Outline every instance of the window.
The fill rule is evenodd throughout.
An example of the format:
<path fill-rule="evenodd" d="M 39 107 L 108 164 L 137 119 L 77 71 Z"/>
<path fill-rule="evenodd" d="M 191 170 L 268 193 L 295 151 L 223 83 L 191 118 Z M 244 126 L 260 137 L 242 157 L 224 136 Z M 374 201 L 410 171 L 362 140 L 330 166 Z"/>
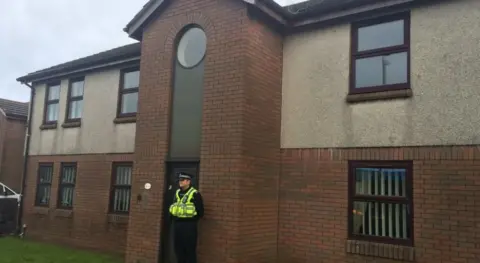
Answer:
<path fill-rule="evenodd" d="M 4 187 L 4 195 L 8 197 L 9 196 L 13 196 L 17 194 L 12 190 L 5 186 Z"/>
<path fill-rule="evenodd" d="M 174 61 L 172 94 L 171 103 L 170 134 L 169 151 L 168 155 L 170 159 L 199 159 L 201 142 L 202 126 L 203 101 L 204 95 L 205 60 L 207 49 L 207 35 L 202 29 L 196 26 L 188 25 L 178 32 L 179 41 L 176 47 L 176 60 Z"/>
<path fill-rule="evenodd" d="M 389 243 L 407 245 L 413 245 L 412 238 L 413 229 L 412 214 L 413 203 L 412 202 L 412 166 L 411 162 L 349 162 L 349 237 L 353 239 L 368 240 L 385 243 Z"/>
<path fill-rule="evenodd" d="M 351 78 L 350 93 L 359 93 L 380 91 L 406 89 L 410 88 L 409 55 L 410 33 L 410 21 L 409 14 L 403 14 L 392 17 L 381 18 L 371 21 L 357 23 L 352 26 L 351 67 Z"/>
<path fill-rule="evenodd" d="M 75 163 L 62 163 L 61 173 L 59 187 L 59 191 L 58 202 L 57 207 L 64 209 L 71 209 L 73 206 L 75 187 L 76 176 L 77 168 Z"/>
<path fill-rule="evenodd" d="M 139 82 L 140 73 L 138 68 L 122 70 L 121 75 L 121 79 L 119 95 L 119 104 L 117 113 L 118 117 L 122 117 L 135 116 L 137 111 L 138 98 Z"/>
<path fill-rule="evenodd" d="M 56 83 L 58 84 L 54 84 L 47 86 L 46 98 L 45 109 L 44 123 L 47 124 L 53 124 L 57 122 L 58 120 L 59 105 L 60 91 L 60 83 Z"/>
<path fill-rule="evenodd" d="M 67 103 L 66 122 L 73 122 L 80 121 L 82 117 L 83 109 L 83 105 L 84 83 L 84 77 L 70 80 L 69 90 L 68 94 Z"/>
<path fill-rule="evenodd" d="M 44 164 L 39 164 L 37 179 L 37 187 L 35 201 L 35 205 L 38 206 L 48 206 L 49 204 L 50 198 L 51 186 L 53 174 L 53 164 L 51 163 L 48 163 Z"/>
<path fill-rule="evenodd" d="M 110 211 L 113 213 L 128 213 L 130 206 L 131 187 L 132 177 L 132 163 L 114 163 L 112 167 L 112 184 L 110 200 Z"/>
<path fill-rule="evenodd" d="M 7 196 L 5 197 L 7 197 L 15 195 L 15 193 L 7 187 L 4 185 L 0 183 L 0 188 L 1 194 L 0 198 Z"/>

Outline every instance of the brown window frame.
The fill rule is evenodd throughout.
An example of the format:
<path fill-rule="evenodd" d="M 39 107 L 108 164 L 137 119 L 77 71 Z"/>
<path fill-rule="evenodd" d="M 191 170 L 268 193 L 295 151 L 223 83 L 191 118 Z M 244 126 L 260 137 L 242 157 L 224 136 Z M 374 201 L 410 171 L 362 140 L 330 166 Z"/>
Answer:
<path fill-rule="evenodd" d="M 53 121 L 48 121 L 47 118 L 48 110 L 48 106 L 53 105 L 51 104 L 56 104 L 60 105 L 61 86 L 61 82 L 55 82 L 47 84 L 47 86 L 45 96 L 44 110 L 43 119 L 43 123 L 44 125 L 48 125 L 57 124 L 58 122 L 59 117 L 58 115 L 57 120 Z M 51 87 L 55 87 L 53 86 L 59 86 L 59 98 L 57 99 L 49 100 L 49 96 L 51 88 Z M 60 107 L 58 105 L 58 112 Z M 60 112 L 56 113 L 59 114 L 59 113 Z"/>
<path fill-rule="evenodd" d="M 137 107 L 137 111 L 133 113 L 122 113 L 122 108 L 123 96 L 127 94 L 133 93 L 137 93 L 137 95 L 139 91 L 139 87 L 127 89 L 124 89 L 124 75 L 131 72 L 140 71 L 140 67 L 139 66 L 135 66 L 133 67 L 125 68 L 120 70 L 120 81 L 118 94 L 117 111 L 117 118 L 134 117 L 136 117 L 138 110 L 138 104 Z"/>
<path fill-rule="evenodd" d="M 35 206 L 42 207 L 49 207 L 51 198 L 51 194 L 52 186 L 54 171 L 54 163 L 39 163 L 38 166 L 36 183 L 35 200 L 34 199 Z M 50 188 L 50 195 L 47 203 L 45 204 L 41 204 L 38 199 L 38 192 L 40 187 L 38 186 L 49 186 Z M 41 169 L 42 167 L 46 167 L 51 168 L 51 178 L 49 183 L 41 183 L 40 180 L 40 175 Z"/>
<path fill-rule="evenodd" d="M 61 163 L 61 166 L 59 180 L 57 198 L 57 208 L 60 209 L 70 210 L 73 209 L 73 205 L 75 193 L 76 181 L 78 174 L 77 163 L 73 162 L 69 162 L 67 163 Z M 69 187 L 73 188 L 72 204 L 69 206 L 62 205 L 62 190 L 67 187 Z M 64 168 L 66 168 L 67 167 L 74 167 L 75 169 L 75 175 L 74 182 L 72 183 L 63 183 L 64 172 Z"/>
<path fill-rule="evenodd" d="M 118 189 L 128 189 L 130 192 L 130 200 L 131 198 L 132 190 L 133 172 L 133 162 L 113 162 L 112 164 L 111 181 L 110 193 L 109 202 L 109 213 L 112 214 L 129 214 L 131 206 L 131 202 L 130 202 L 128 207 L 128 211 L 116 211 L 114 207 L 114 198 L 115 190 Z M 126 167 L 126 166 L 131 168 L 131 180 L 130 185 L 117 185 L 116 183 L 116 179 L 117 171 L 118 167 Z"/>
<path fill-rule="evenodd" d="M 70 109 L 70 105 L 75 101 L 83 101 L 84 97 L 85 85 L 85 77 L 83 76 L 81 77 L 73 78 L 69 80 L 69 84 L 67 98 L 66 110 L 65 121 L 63 122 L 67 123 L 76 122 L 80 122 L 83 116 L 83 112 L 82 113 L 82 117 L 78 118 L 69 118 Z M 80 81 L 84 82 L 83 83 L 83 88 L 82 95 L 80 96 L 73 96 L 71 95 L 72 89 L 72 85 L 74 82 L 78 82 Z M 82 111 L 83 111 L 84 105 L 82 107 Z"/>
<path fill-rule="evenodd" d="M 414 241 L 413 220 L 414 216 L 413 209 L 413 161 L 349 161 L 348 164 L 349 168 L 348 175 L 348 238 L 351 240 L 358 240 L 389 244 L 409 246 L 414 246 Z M 353 212 L 354 208 L 353 203 L 356 201 L 362 201 L 366 202 L 370 201 L 400 204 L 407 204 L 407 226 L 409 239 L 402 239 L 378 236 L 359 235 L 353 233 Z M 370 195 L 359 195 L 355 193 L 356 180 L 355 173 L 355 168 L 390 168 L 405 169 L 405 197 Z"/>
<path fill-rule="evenodd" d="M 351 28 L 351 39 L 350 62 L 350 73 L 349 94 L 359 94 L 364 93 L 411 89 L 410 76 L 410 58 L 411 54 L 410 49 L 410 13 L 407 12 L 380 17 L 363 21 L 352 23 Z M 360 88 L 356 88 L 356 60 L 364 58 L 389 55 L 403 52 L 407 52 L 407 81 L 404 83 L 383 85 Z M 404 20 L 404 44 L 400 45 L 374 49 L 363 51 L 357 51 L 358 45 L 358 29 L 364 27 L 395 21 L 398 20 Z"/>

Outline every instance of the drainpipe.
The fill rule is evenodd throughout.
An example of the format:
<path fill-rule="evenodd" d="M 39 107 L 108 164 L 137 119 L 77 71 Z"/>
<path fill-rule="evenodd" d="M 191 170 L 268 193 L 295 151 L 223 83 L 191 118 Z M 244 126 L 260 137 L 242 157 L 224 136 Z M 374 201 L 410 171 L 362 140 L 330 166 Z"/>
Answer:
<path fill-rule="evenodd" d="M 23 225 L 23 214 L 25 190 L 26 186 L 27 178 L 28 158 L 31 133 L 32 114 L 33 112 L 35 91 L 32 85 L 24 82 L 21 83 L 25 85 L 30 88 L 31 92 L 30 97 L 29 110 L 27 122 L 25 142 L 24 155 L 23 169 L 22 176 L 22 182 L 20 196 L 20 202 L 18 207 L 17 218 L 17 232 L 21 238 L 25 233 L 26 225 Z"/>

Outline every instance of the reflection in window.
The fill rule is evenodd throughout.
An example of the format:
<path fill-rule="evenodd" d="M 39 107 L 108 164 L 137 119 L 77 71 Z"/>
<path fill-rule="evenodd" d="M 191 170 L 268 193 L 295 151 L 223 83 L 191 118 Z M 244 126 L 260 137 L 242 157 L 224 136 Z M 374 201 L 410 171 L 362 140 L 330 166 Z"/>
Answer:
<path fill-rule="evenodd" d="M 350 89 L 353 93 L 379 91 L 393 89 L 404 89 L 409 88 L 409 67 L 408 63 L 409 51 L 409 19 L 408 15 L 403 14 L 390 18 L 381 18 L 376 24 L 370 21 L 358 23 L 352 27 L 353 33 L 352 67 L 353 71 L 351 75 L 352 79 L 352 86 Z"/>
<path fill-rule="evenodd" d="M 119 98 L 120 102 L 119 103 L 119 107 L 117 115 L 120 117 L 125 116 L 135 116 L 137 112 L 138 102 L 139 81 L 140 73 L 138 68 L 123 70 L 122 73 L 120 91 Z"/>
<path fill-rule="evenodd" d="M 76 164 L 62 164 L 62 169 L 59 187 L 58 208 L 72 208 L 73 206 L 75 188 L 76 174 Z"/>
<path fill-rule="evenodd" d="M 83 110 L 83 106 L 84 84 L 84 80 L 85 79 L 81 78 L 79 79 L 71 80 L 70 86 L 70 90 L 69 92 L 67 102 L 68 100 L 67 111 L 67 121 L 77 121 L 81 119 Z"/>
<path fill-rule="evenodd" d="M 394 21 L 358 28 L 358 44 L 357 51 L 363 51 L 402 45 L 404 44 L 404 19 Z"/>
<path fill-rule="evenodd" d="M 55 85 L 50 85 L 47 87 L 46 102 L 45 106 L 46 106 L 44 121 L 46 124 L 51 123 L 56 123 L 58 120 L 59 108 L 60 88 L 60 84 L 53 84 Z"/>
<path fill-rule="evenodd" d="M 377 168 L 375 163 L 369 163 L 355 165 L 351 170 L 353 174 L 350 175 L 353 192 L 350 199 L 352 210 L 350 215 L 352 227 L 351 232 L 354 236 L 387 238 L 393 240 L 402 240 L 408 242 L 411 238 L 411 213 L 409 212 L 411 196 L 411 191 L 408 174 L 410 173 L 409 168 L 401 164 L 396 167 L 394 166 L 382 168 L 380 163 Z"/>
<path fill-rule="evenodd" d="M 407 82 L 407 52 L 403 52 L 384 56 L 369 57 L 356 60 L 356 88 L 360 88 L 393 84 L 398 84 Z"/>
<path fill-rule="evenodd" d="M 50 200 L 51 186 L 53 174 L 53 164 L 40 164 L 38 169 L 37 182 L 37 186 L 35 200 L 35 205 L 40 206 L 48 206 Z"/>

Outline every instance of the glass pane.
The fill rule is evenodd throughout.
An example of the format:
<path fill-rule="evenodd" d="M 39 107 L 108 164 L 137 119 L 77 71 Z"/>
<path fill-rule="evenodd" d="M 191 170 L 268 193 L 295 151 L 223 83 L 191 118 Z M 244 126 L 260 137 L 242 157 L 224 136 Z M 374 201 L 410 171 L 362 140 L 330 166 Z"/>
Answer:
<path fill-rule="evenodd" d="M 53 167 L 51 167 L 43 166 L 39 168 L 39 183 L 51 183 L 52 181 Z"/>
<path fill-rule="evenodd" d="M 69 186 L 68 187 L 64 187 L 61 189 L 60 198 L 60 205 L 63 207 L 71 207 L 73 206 L 74 192 L 74 188 Z"/>
<path fill-rule="evenodd" d="M 131 179 L 132 171 L 132 167 L 126 166 L 119 166 L 117 167 L 116 178 L 116 185 L 131 185 Z"/>
<path fill-rule="evenodd" d="M 63 167 L 62 178 L 62 183 L 74 184 L 75 183 L 76 171 L 76 167 L 71 167 L 71 166 L 69 167 Z"/>
<path fill-rule="evenodd" d="M 48 89 L 48 100 L 56 100 L 60 98 L 60 85 L 55 85 L 57 86 L 50 86 Z"/>
<path fill-rule="evenodd" d="M 409 229 L 411 227 L 407 225 L 408 217 L 407 204 L 384 203 L 380 202 L 359 202 L 353 202 L 353 234 L 359 235 L 378 236 L 402 239 L 410 239 Z"/>
<path fill-rule="evenodd" d="M 207 39 L 206 35 L 202 29 L 198 28 L 191 28 L 183 35 L 179 43 L 177 50 L 177 59 L 179 63 L 183 66 L 188 68 L 196 66 L 203 58 L 206 52 Z"/>
<path fill-rule="evenodd" d="M 404 20 L 399 20 L 390 22 L 364 27 L 358 29 L 358 51 L 363 51 L 400 45 L 404 45 Z"/>
<path fill-rule="evenodd" d="M 47 205 L 49 204 L 50 194 L 50 185 L 38 185 L 37 191 L 36 202 L 38 204 L 43 205 Z"/>
<path fill-rule="evenodd" d="M 358 59 L 356 61 L 356 70 L 355 74 L 356 80 L 356 88 L 361 88 L 394 84 L 407 83 L 407 52 L 402 52 L 384 56 L 380 56 Z"/>
<path fill-rule="evenodd" d="M 69 114 L 68 118 L 71 119 L 77 119 L 82 117 L 83 107 L 83 100 L 80 100 L 76 101 L 72 101 L 70 104 Z"/>
<path fill-rule="evenodd" d="M 124 73 L 124 84 L 123 88 L 125 89 L 138 88 L 139 86 L 139 79 L 140 75 L 139 71 L 136 71 L 132 72 Z"/>
<path fill-rule="evenodd" d="M 57 121 L 58 119 L 58 103 L 53 103 L 55 104 L 50 104 L 47 106 L 46 121 Z"/>
<path fill-rule="evenodd" d="M 204 70 L 204 61 L 197 66 L 190 69 L 186 69 L 177 64 L 175 71 L 174 88 L 173 92 L 171 129 L 170 156 L 182 158 L 196 158 L 200 156 L 200 149 L 202 125 L 202 117 Z"/>
<path fill-rule="evenodd" d="M 129 211 L 130 201 L 130 189 L 115 189 L 114 195 L 113 206 L 113 210 L 116 212 L 127 212 Z"/>
<path fill-rule="evenodd" d="M 9 196 L 15 195 L 15 193 L 9 189 L 7 188 L 5 188 L 5 193 L 8 197 Z"/>
<path fill-rule="evenodd" d="M 398 197 L 406 197 L 406 169 L 384 168 L 356 168 L 355 173 L 355 183 L 356 181 L 355 189 L 356 189 L 355 193 L 361 195 L 391 196 Z"/>
<path fill-rule="evenodd" d="M 138 93 L 129 93 L 127 94 L 123 94 L 122 97 L 122 102 L 121 113 L 136 113 L 137 111 L 138 97 Z"/>
<path fill-rule="evenodd" d="M 70 96 L 73 97 L 83 96 L 84 85 L 84 81 L 83 80 L 81 81 L 73 82 L 71 85 L 71 92 Z"/>

